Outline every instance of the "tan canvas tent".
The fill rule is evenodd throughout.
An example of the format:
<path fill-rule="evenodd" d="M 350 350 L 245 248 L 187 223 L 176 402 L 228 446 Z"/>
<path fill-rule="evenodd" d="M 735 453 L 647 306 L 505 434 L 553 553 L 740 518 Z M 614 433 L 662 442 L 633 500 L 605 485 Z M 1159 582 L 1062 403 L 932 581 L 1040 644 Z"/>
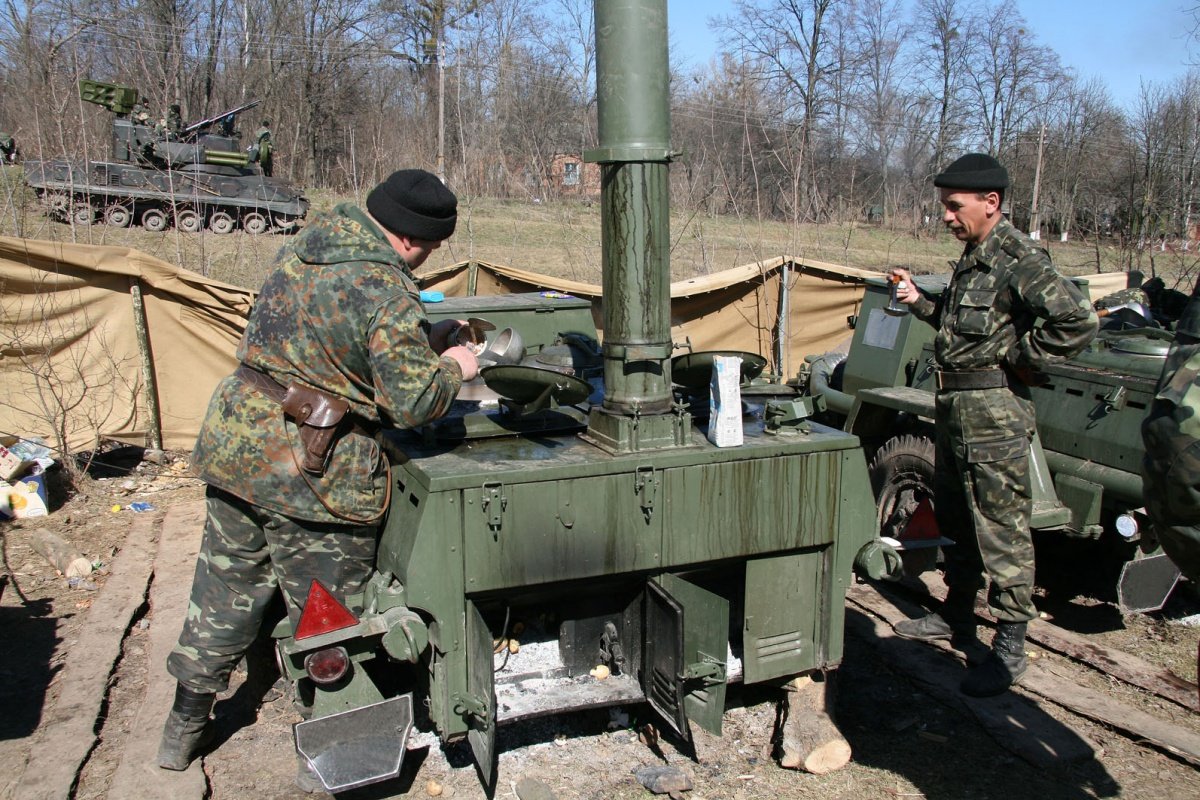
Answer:
<path fill-rule="evenodd" d="M 89 449 L 101 438 L 147 446 L 155 442 L 150 403 L 157 400 L 163 448 L 191 449 L 214 385 L 236 367 L 235 350 L 255 295 L 253 291 L 218 282 L 128 248 L 71 244 L 0 237 L 0 435 L 35 436 L 57 442 L 56 425 L 72 450 Z M 844 347 L 851 333 L 846 318 L 857 312 L 865 280 L 880 273 L 787 257 L 782 257 L 672 284 L 672 338 L 697 350 L 741 350 L 765 355 L 773 372 L 793 377 L 806 356 Z M 422 274 L 423 286 L 453 296 L 553 290 L 591 299 L 598 329 L 602 326 L 601 287 L 473 260 Z M 1098 297 L 1125 286 L 1125 272 L 1092 277 L 1091 296 Z M 139 336 L 139 317 L 144 317 L 144 336 Z"/>

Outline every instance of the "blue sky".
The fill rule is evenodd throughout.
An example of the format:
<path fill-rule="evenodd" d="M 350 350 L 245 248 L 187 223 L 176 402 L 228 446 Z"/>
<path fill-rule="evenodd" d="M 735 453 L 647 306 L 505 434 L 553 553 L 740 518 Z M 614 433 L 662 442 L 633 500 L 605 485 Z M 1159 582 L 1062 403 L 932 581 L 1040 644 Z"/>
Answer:
<path fill-rule="evenodd" d="M 1189 45 L 1186 34 L 1192 23 L 1181 9 L 1198 4 L 1190 0 L 1017 0 L 1017 4 L 1038 41 L 1056 50 L 1063 62 L 1083 78 L 1098 77 L 1107 85 L 1115 101 L 1129 111 L 1135 108 L 1142 80 L 1166 84 L 1186 73 L 1190 61 L 1200 63 L 1200 45 Z M 708 17 L 735 14 L 732 0 L 668 0 L 668 16 L 672 40 L 676 45 L 676 56 L 693 66 L 705 65 L 716 48 L 716 38 L 706 25 Z"/>

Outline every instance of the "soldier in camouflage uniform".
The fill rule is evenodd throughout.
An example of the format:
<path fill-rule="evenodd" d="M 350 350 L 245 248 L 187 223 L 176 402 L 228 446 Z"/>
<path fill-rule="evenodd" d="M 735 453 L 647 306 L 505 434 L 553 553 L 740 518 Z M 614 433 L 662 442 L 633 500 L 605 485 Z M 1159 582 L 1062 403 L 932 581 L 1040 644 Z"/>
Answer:
<path fill-rule="evenodd" d="M 1145 455 L 1143 466 L 1143 480 L 1145 505 L 1164 551 L 1189 579 L 1200 583 L 1200 280 L 1197 280 L 1189 301 L 1176 325 L 1175 338 L 1168 353 L 1153 405 L 1142 427 Z"/>
<path fill-rule="evenodd" d="M 315 579 L 341 601 L 362 591 L 372 569 L 378 526 L 387 507 L 391 473 L 378 436 L 382 427 L 413 428 L 445 414 L 464 380 L 473 379 L 478 369 L 473 350 L 447 344 L 457 322 L 428 323 L 412 273 L 455 230 L 456 198 L 434 175 L 422 170 L 401 170 L 372 190 L 364 210 L 346 203 L 315 219 L 280 254 L 257 299 L 237 353 L 241 365 L 216 388 L 192 456 L 197 473 L 208 482 L 206 523 L 185 625 L 167 668 L 178 681 L 175 703 L 166 723 L 158 756 L 159 767 L 184 770 L 205 740 L 215 693 L 226 689 L 231 672 L 258 633 L 267 603 L 279 587 L 294 626 Z M 332 444 L 315 466 L 308 463 L 305 434 L 288 399 L 287 390 L 308 392 L 330 407 L 347 407 Z M 314 789 L 314 775 L 302 769 L 301 788 Z"/>
<path fill-rule="evenodd" d="M 991 156 L 968 153 L 934 178 L 944 210 L 943 221 L 965 247 L 946 288 L 936 300 L 916 288 L 907 269 L 892 269 L 892 280 L 899 280 L 898 298 L 937 330 L 934 341 L 938 389 L 935 399 L 935 510 L 940 529 L 957 542 L 946 551 L 947 598 L 940 612 L 896 624 L 897 635 L 918 640 L 946 639 L 968 652 L 970 668 L 961 688 L 965 694 L 982 697 L 1003 693 L 1023 675 L 1026 666 L 1024 647 L 1026 625 L 1037 613 L 1032 601 L 1034 554 L 1029 523 L 1032 507 L 1029 454 L 1036 423 L 1030 389 L 1046 365 L 1069 358 L 1084 349 L 1097 332 L 1098 319 L 1080 290 L 1054 270 L 1047 252 L 1012 226 L 1000 211 L 1008 179 L 1007 170 Z M 980 658 L 973 604 L 986 574 L 990 609 L 999 622 L 991 650 Z"/>

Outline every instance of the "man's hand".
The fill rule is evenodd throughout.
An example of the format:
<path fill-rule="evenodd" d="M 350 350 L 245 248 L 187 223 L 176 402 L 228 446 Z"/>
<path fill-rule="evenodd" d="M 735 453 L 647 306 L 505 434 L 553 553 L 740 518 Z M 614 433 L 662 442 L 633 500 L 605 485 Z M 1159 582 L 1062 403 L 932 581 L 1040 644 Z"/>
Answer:
<path fill-rule="evenodd" d="M 447 348 L 441 355 L 453 358 L 459 365 L 463 374 L 463 378 L 464 382 L 473 380 L 477 377 L 479 369 L 478 362 L 475 353 L 466 346 L 458 345 Z"/>
<path fill-rule="evenodd" d="M 446 319 L 432 324 L 430 328 L 429 339 L 431 348 L 435 353 L 442 354 L 456 343 L 453 339 L 461 327 L 467 325 L 467 320 Z"/>
<path fill-rule="evenodd" d="M 920 298 L 920 292 L 916 287 L 908 270 L 901 267 L 889 268 L 888 275 L 889 282 L 896 284 L 896 298 L 905 304 L 911 304 Z"/>

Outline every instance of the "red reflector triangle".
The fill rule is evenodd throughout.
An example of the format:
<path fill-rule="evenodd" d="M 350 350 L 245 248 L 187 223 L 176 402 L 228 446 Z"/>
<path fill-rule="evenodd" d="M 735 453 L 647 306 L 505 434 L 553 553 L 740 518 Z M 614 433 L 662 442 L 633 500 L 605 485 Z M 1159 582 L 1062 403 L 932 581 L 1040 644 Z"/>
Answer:
<path fill-rule="evenodd" d="M 347 609 L 318 581 L 313 579 L 294 638 L 301 639 L 346 628 L 357 624 L 357 618 Z"/>
<path fill-rule="evenodd" d="M 926 540 L 940 539 L 940 534 L 935 515 L 929 499 L 925 498 L 920 501 L 901 536 L 901 541 Z"/>

